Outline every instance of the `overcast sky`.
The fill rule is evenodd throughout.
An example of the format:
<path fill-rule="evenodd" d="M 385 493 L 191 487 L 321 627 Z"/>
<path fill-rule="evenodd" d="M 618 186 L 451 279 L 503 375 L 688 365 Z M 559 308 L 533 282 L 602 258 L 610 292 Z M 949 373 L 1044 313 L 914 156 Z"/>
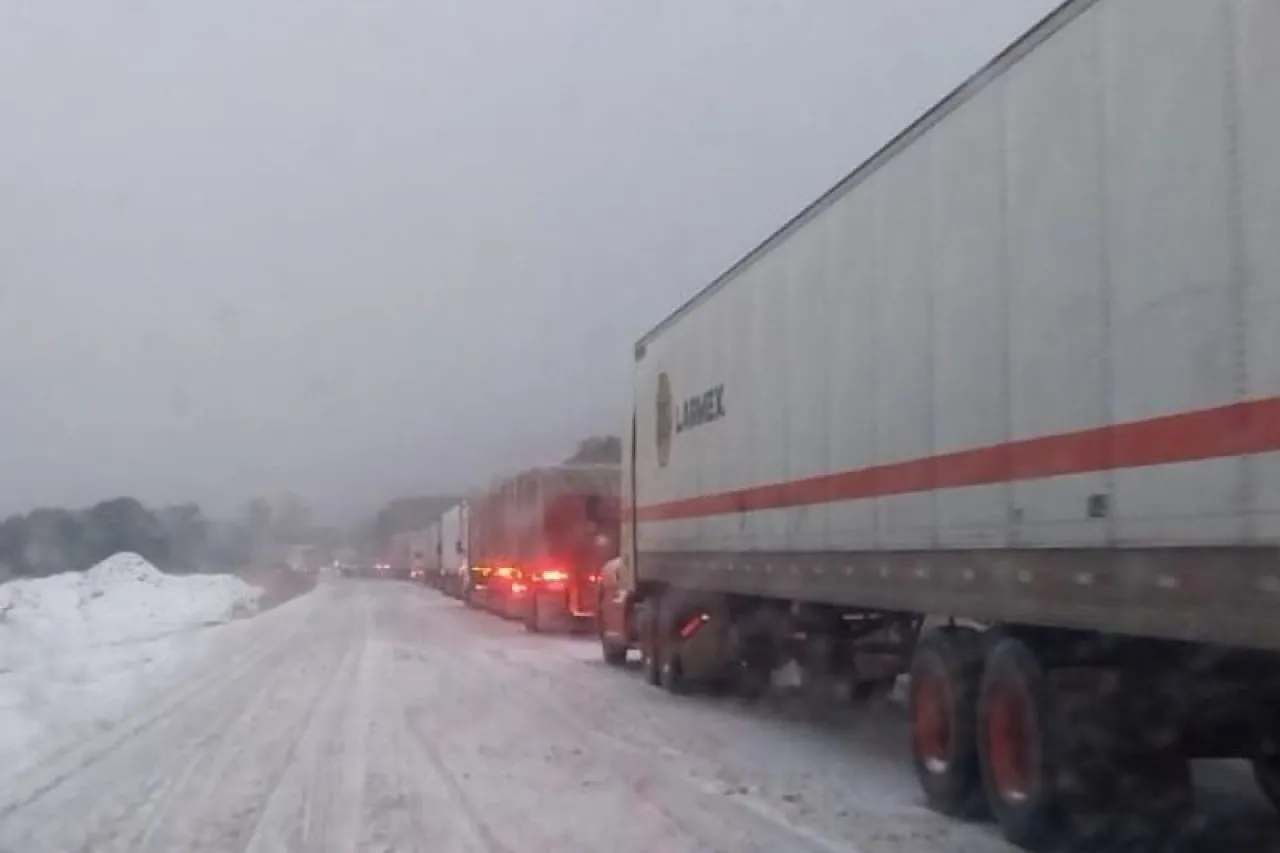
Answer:
<path fill-rule="evenodd" d="M 853 167 L 1052 7 L 1053 0 L 397 0 L 2 0 L 0 9 L 0 512 L 132 494 L 152 503 L 194 498 L 221 512 L 254 495 L 295 489 L 332 514 L 360 513 L 397 494 L 465 489 L 507 469 L 559 459 L 586 433 L 619 432 L 626 416 L 633 340 Z"/>

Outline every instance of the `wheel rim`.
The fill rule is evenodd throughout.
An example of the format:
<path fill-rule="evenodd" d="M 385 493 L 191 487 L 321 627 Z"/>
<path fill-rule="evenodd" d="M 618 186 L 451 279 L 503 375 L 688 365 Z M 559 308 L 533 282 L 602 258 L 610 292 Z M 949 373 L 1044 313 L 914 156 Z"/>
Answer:
<path fill-rule="evenodd" d="M 930 671 L 921 674 L 914 682 L 915 698 L 915 712 L 913 718 L 913 734 L 915 749 L 925 769 L 934 774 L 943 774 L 949 768 L 952 754 L 951 697 L 945 678 L 936 672 Z"/>
<path fill-rule="evenodd" d="M 1013 685 L 1001 685 L 991 696 L 988 703 L 988 748 L 992 779 L 997 792 L 1004 801 L 1011 803 L 1023 803 L 1034 793 L 1036 776 L 1036 750 L 1034 744 L 1034 713 L 1029 696 L 1022 690 Z"/>

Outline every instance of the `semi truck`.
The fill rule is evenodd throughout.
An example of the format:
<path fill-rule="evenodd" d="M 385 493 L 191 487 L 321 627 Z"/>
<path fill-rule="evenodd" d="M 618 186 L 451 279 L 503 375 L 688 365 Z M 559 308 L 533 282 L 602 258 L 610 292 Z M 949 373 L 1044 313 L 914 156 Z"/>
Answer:
<path fill-rule="evenodd" d="M 409 533 L 410 553 L 410 579 L 421 581 L 430 585 L 438 584 L 440 574 L 441 556 L 441 534 L 440 521 L 435 521 L 420 530 Z"/>
<path fill-rule="evenodd" d="M 469 498 L 470 516 L 467 545 L 470 560 L 467 573 L 463 578 L 463 601 L 470 606 L 492 609 L 491 603 L 502 580 L 499 571 L 509 575 L 511 558 L 507 545 L 504 516 L 505 505 L 499 481 L 488 488 L 478 490 Z"/>
<path fill-rule="evenodd" d="M 593 623 L 598 599 L 599 571 L 618 548 L 620 476 L 619 466 L 610 464 L 567 464 L 530 469 L 500 481 L 474 503 L 471 520 L 472 552 L 478 559 L 473 571 L 483 577 L 474 588 L 483 589 L 489 607 L 507 616 L 520 619 L 531 632 L 577 629 Z"/>
<path fill-rule="evenodd" d="M 953 816 L 992 815 L 1007 840 L 1034 850 L 1070 834 L 1175 827 L 1191 802 L 1190 758 L 1248 758 L 1263 793 L 1280 804 L 1280 203 L 1280 4 L 1270 0 L 1069 0 L 831 189 L 634 344 L 634 403 L 624 441 L 622 553 L 605 574 L 599 634 L 605 660 L 617 664 L 637 647 L 646 680 L 674 692 L 698 688 L 759 693 L 783 663 L 801 671 L 808 689 L 861 696 L 906 679 L 914 768 L 929 805 Z"/>
<path fill-rule="evenodd" d="M 464 501 L 449 509 L 440 519 L 441 575 L 441 590 L 455 598 L 461 597 L 463 589 L 463 580 L 469 566 L 468 549 L 468 504 Z"/>
<path fill-rule="evenodd" d="M 414 533 L 410 531 L 403 531 L 392 535 L 389 540 L 384 559 L 375 565 L 375 575 L 390 578 L 408 579 L 412 573 L 414 554 Z"/>

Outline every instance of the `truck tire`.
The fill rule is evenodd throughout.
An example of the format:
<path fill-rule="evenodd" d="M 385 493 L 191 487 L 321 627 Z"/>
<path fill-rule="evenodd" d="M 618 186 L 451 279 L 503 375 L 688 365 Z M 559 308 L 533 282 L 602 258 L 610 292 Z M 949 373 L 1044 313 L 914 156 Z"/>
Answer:
<path fill-rule="evenodd" d="M 1259 788 L 1275 810 L 1280 811 L 1280 755 L 1269 755 L 1255 758 L 1252 762 L 1253 775 Z"/>
<path fill-rule="evenodd" d="M 1068 819 L 1072 843 L 1084 849 L 1166 849 L 1179 846 L 1178 838 L 1194 808 L 1194 792 L 1189 763 L 1182 749 L 1175 709 L 1179 703 L 1143 672 L 1101 667 L 1091 671 L 1070 671 L 1056 680 L 1053 696 L 1051 744 L 1054 750 L 1055 788 L 1061 811 Z"/>
<path fill-rule="evenodd" d="M 682 640 L 679 630 L 690 617 L 704 611 L 705 607 L 696 594 L 681 590 L 669 591 L 656 602 L 656 613 L 654 637 L 654 648 L 658 671 L 658 684 L 669 693 L 676 694 L 688 693 L 694 685 L 692 678 L 687 675 L 681 657 Z"/>
<path fill-rule="evenodd" d="M 764 697 L 769 691 L 772 681 L 774 662 L 770 642 L 767 637 L 753 636 L 742 640 L 740 659 L 736 661 L 732 676 L 732 692 L 740 698 L 749 702 L 754 702 Z"/>
<path fill-rule="evenodd" d="M 620 667 L 626 665 L 628 646 L 625 642 L 619 643 L 608 638 L 605 632 L 604 608 L 603 595 L 597 600 L 596 621 L 597 633 L 600 643 L 604 662 L 611 666 Z M 624 624 L 623 631 L 628 630 Z"/>
<path fill-rule="evenodd" d="M 976 717 L 982 673 L 983 641 L 981 633 L 970 628 L 942 628 L 928 632 L 918 643 L 911 663 L 908 702 L 912 731 L 912 754 L 914 769 L 929 806 L 939 812 L 953 817 L 972 818 L 982 815 L 986 808 L 980 768 Z"/>
<path fill-rule="evenodd" d="M 638 605 L 636 609 L 637 625 L 643 677 L 649 685 L 658 686 L 661 680 L 661 672 L 657 649 L 656 601 L 651 599 Z"/>
<path fill-rule="evenodd" d="M 660 685 L 665 691 L 674 695 L 682 695 L 689 692 L 689 683 L 684 673 L 679 654 L 678 644 L 669 638 L 660 638 L 658 649 L 658 658 L 660 662 L 659 679 Z"/>
<path fill-rule="evenodd" d="M 539 597 L 536 593 L 532 593 L 529 597 L 528 604 L 524 616 L 524 626 L 529 633 L 543 633 L 543 628 L 539 605 Z"/>
<path fill-rule="evenodd" d="M 626 665 L 628 649 L 626 645 L 619 645 L 611 643 L 602 637 L 601 642 L 603 660 L 610 666 L 621 667 Z"/>
<path fill-rule="evenodd" d="M 549 601 L 539 594 L 532 593 L 529 598 L 528 605 L 525 611 L 525 619 L 526 627 L 530 632 L 539 634 L 554 633 L 563 628 L 564 621 L 568 614 L 562 600 L 558 597 L 553 601 Z"/>
<path fill-rule="evenodd" d="M 977 707 L 977 723 L 979 764 L 986 801 L 1004 837 L 1013 844 L 1031 850 L 1044 850 L 1062 841 L 1065 822 L 1053 764 L 1054 756 L 1049 736 L 1050 698 L 1045 674 L 1033 651 L 1016 637 L 1001 640 L 986 654 Z"/>

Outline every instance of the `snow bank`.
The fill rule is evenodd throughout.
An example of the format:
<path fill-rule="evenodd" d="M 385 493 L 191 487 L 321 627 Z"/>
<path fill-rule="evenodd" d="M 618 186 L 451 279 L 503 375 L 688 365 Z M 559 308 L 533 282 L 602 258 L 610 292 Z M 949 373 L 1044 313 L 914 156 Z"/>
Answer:
<path fill-rule="evenodd" d="M 118 554 L 81 573 L 67 573 L 47 578 L 17 580 L 0 586 L 0 670 L 21 663 L 12 657 L 28 651 L 55 652 L 86 645 L 121 644 L 228 620 L 255 612 L 260 590 L 228 575 L 167 576 L 136 554 Z"/>
<path fill-rule="evenodd" d="M 167 576 L 136 554 L 117 554 L 85 572 L 13 581 L 0 585 L 0 766 L 19 767 L 48 747 L 49 740 L 68 736 L 84 726 L 104 727 L 120 714 L 147 683 L 163 672 L 170 672 L 206 647 L 199 640 L 202 629 L 255 613 L 262 590 L 228 575 Z"/>

